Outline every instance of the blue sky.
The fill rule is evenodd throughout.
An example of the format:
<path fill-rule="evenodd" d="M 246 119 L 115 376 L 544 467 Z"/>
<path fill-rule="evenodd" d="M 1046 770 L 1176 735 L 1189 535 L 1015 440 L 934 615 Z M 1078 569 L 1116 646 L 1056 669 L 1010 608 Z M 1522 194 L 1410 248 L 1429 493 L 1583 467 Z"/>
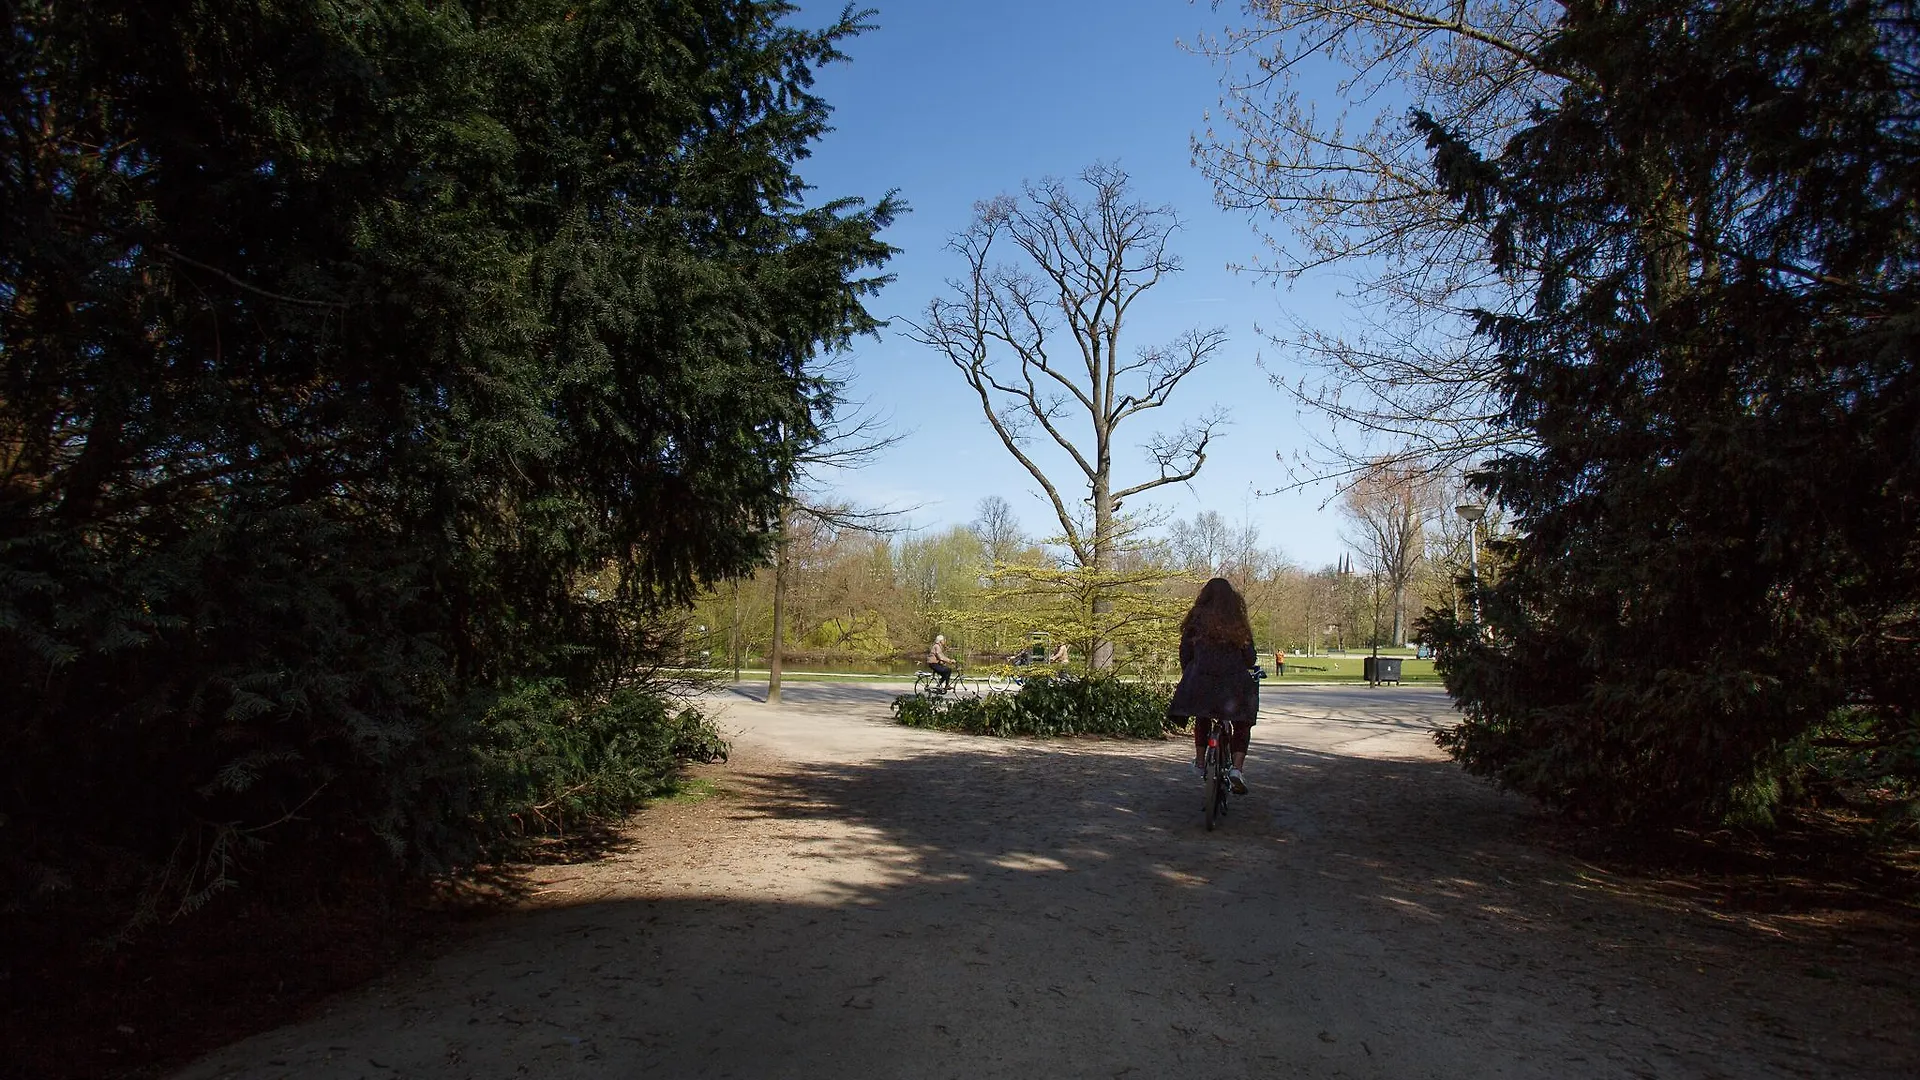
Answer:
<path fill-rule="evenodd" d="M 1185 383 L 1160 418 L 1139 417 L 1116 451 L 1116 487 L 1153 475 L 1139 446 L 1160 425 L 1226 405 L 1232 420 L 1195 482 L 1154 491 L 1159 506 L 1184 519 L 1206 508 L 1259 527 L 1264 544 L 1311 568 L 1332 561 L 1343 548 L 1328 485 L 1263 497 L 1289 480 L 1285 461 L 1308 444 L 1322 423 L 1272 385 L 1269 373 L 1296 376 L 1292 358 L 1256 329 L 1286 326 L 1288 311 L 1324 325 L 1342 320 L 1335 281 L 1303 281 L 1289 286 L 1228 268 L 1263 256 L 1262 242 L 1245 216 L 1216 208 L 1209 183 L 1190 162 L 1190 139 L 1217 109 L 1221 72 L 1208 58 L 1181 47 L 1239 17 L 1238 9 L 1172 0 L 975 0 L 965 3 L 904 0 L 878 6 L 877 29 L 849 44 L 852 61 L 822 71 L 817 88 L 834 107 L 834 130 L 801 170 L 821 198 L 851 195 L 875 198 L 895 188 L 913 209 L 885 235 L 902 252 L 890 266 L 897 279 L 870 306 L 877 315 L 897 321 L 878 341 L 861 341 L 851 354 L 852 393 L 905 435 L 882 459 L 826 479 L 828 488 L 862 504 L 918 508 L 906 516 L 918 528 L 967 523 L 984 495 L 1002 494 L 1034 536 L 1060 531 L 1034 482 L 998 442 L 961 377 L 942 357 L 904 338 L 898 319 L 916 319 L 963 265 L 944 245 L 969 223 L 975 202 L 1047 175 L 1071 176 L 1095 161 L 1117 162 L 1130 173 L 1140 199 L 1173 205 L 1186 225 L 1172 245 L 1186 269 L 1150 292 L 1126 331 L 1125 350 L 1168 341 L 1187 328 L 1221 326 L 1230 340 L 1216 360 Z M 821 25 L 839 12 L 838 6 L 806 8 L 798 21 Z"/>

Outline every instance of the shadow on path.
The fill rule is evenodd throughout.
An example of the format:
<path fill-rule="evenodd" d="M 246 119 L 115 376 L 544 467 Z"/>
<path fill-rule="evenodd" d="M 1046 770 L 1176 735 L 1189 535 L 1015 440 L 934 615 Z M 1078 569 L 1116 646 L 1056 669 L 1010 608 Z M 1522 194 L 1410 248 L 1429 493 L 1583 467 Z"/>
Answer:
<path fill-rule="evenodd" d="M 605 897 L 502 922 L 496 934 L 303 1026 L 265 1035 L 203 1061 L 182 1077 L 1168 1076 L 1192 1069 L 1223 1077 L 1906 1077 L 1916 1073 L 1914 982 L 1867 962 L 1843 982 L 1798 970 L 1796 947 L 1660 907 L 1522 842 L 1524 810 L 1435 760 L 1381 760 L 1258 742 L 1250 770 L 1259 785 L 1213 834 L 1201 830 L 1198 786 L 1183 769 L 1183 745 L 935 738 L 864 761 L 792 763 L 745 754 L 721 776 L 728 792 L 673 820 L 643 826 Z"/>

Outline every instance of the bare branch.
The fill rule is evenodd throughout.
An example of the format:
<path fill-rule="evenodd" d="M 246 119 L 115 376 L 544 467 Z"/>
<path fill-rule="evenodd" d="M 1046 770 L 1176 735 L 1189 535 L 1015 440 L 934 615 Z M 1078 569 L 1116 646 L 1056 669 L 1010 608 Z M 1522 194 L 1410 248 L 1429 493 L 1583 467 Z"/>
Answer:
<path fill-rule="evenodd" d="M 1225 345 L 1227 338 L 1223 328 L 1188 331 L 1168 347 L 1143 351 L 1140 360 L 1125 367 L 1122 371 L 1145 370 L 1147 386 L 1138 396 L 1124 394 L 1115 405 L 1111 421 L 1115 423 L 1144 410 L 1163 406 L 1181 381 L 1208 361 L 1216 351 Z"/>
<path fill-rule="evenodd" d="M 175 261 L 214 275 L 247 292 L 279 303 L 319 309 L 343 310 L 348 306 L 345 302 L 309 299 L 277 293 L 252 284 L 230 272 L 189 257 L 165 244 L 151 244 L 150 248 Z"/>
<path fill-rule="evenodd" d="M 1123 498 L 1167 485 L 1189 481 L 1197 475 L 1204 463 L 1206 447 L 1226 421 L 1225 412 L 1217 410 L 1201 420 L 1182 428 L 1170 436 L 1156 435 L 1145 449 L 1160 471 L 1157 477 L 1114 493 L 1116 507 Z"/>
<path fill-rule="evenodd" d="M 1367 327 L 1360 336 L 1324 334 L 1299 325 L 1272 340 L 1305 363 L 1312 374 L 1284 388 L 1334 421 L 1335 438 L 1302 464 L 1313 477 L 1352 476 L 1384 453 L 1441 466 L 1500 443 L 1502 436 L 1485 352 L 1473 343 L 1472 311 L 1507 311 L 1530 282 L 1496 276 L 1485 258 L 1487 225 L 1464 217 L 1433 178 L 1428 147 L 1406 121 L 1410 102 L 1471 145 L 1493 155 L 1528 119 L 1532 108 L 1584 74 L 1560 70 L 1544 58 L 1543 45 L 1562 8 L 1554 0 L 1255 0 L 1243 6 L 1247 24 L 1199 47 L 1223 67 L 1222 125 L 1194 136 L 1194 155 L 1222 206 L 1245 210 L 1273 257 L 1252 269 L 1289 278 L 1314 269 L 1342 268 L 1354 275 L 1354 299 Z M 1334 62 L 1347 70 L 1330 111 L 1323 116 L 1324 93 L 1310 98 L 1298 66 L 1309 58 Z"/>
<path fill-rule="evenodd" d="M 903 523 L 904 516 L 921 507 L 917 505 L 903 508 L 860 508 L 849 505 L 795 500 L 791 506 L 793 513 L 820 525 L 839 531 L 849 531 L 874 535 L 890 535 L 904 531 L 909 527 Z"/>

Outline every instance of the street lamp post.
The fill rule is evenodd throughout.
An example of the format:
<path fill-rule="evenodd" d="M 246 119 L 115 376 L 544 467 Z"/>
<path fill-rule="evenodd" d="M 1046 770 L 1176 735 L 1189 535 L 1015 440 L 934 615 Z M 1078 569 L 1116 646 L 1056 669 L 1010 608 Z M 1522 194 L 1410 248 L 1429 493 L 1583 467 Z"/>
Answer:
<path fill-rule="evenodd" d="M 1468 503 L 1456 506 L 1456 514 L 1469 525 L 1469 573 L 1471 587 L 1475 590 L 1474 605 L 1474 619 L 1478 624 L 1480 613 L 1477 592 L 1477 532 L 1478 524 L 1485 514 L 1486 507 L 1482 504 Z"/>
<path fill-rule="evenodd" d="M 1370 685 L 1378 687 L 1380 678 L 1379 651 L 1380 605 L 1379 572 L 1376 568 L 1370 571 L 1370 582 L 1372 593 L 1372 640 L 1370 674 Z"/>

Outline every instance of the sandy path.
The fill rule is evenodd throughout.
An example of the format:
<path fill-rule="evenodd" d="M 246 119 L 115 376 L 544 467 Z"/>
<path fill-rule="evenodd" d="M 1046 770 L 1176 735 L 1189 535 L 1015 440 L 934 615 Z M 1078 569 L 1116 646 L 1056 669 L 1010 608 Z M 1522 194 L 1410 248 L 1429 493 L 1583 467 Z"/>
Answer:
<path fill-rule="evenodd" d="M 724 724 L 737 733 L 734 761 L 713 771 L 721 796 L 654 809 L 633 824 L 630 845 L 603 862 L 543 870 L 542 910 L 504 919 L 464 947 L 333 1005 L 323 1016 L 228 1047 L 181 1073 L 182 1080 L 221 1077 L 1255 1077 L 1910 1077 L 1920 1074 L 1920 991 L 1912 973 L 1870 942 L 1812 941 L 1785 920 L 1733 919 L 1649 895 L 1524 842 L 1525 806 L 1491 792 L 1439 758 L 1426 732 L 1448 712 L 1438 692 L 1294 687 L 1268 691 L 1248 773 L 1256 790 L 1210 835 L 1179 744 L 998 741 L 900 729 L 884 723 L 885 693 L 866 687 L 794 686 L 780 710 L 731 695 Z"/>

